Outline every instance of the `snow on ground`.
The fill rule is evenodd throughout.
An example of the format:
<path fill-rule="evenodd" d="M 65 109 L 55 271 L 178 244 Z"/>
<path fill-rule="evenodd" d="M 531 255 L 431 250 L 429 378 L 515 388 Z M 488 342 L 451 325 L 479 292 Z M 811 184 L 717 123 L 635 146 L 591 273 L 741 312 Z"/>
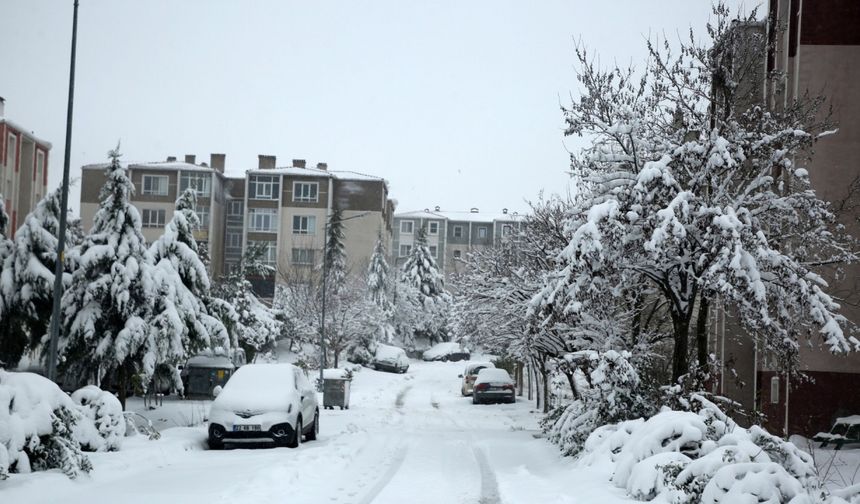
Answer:
<path fill-rule="evenodd" d="M 218 504 L 267 503 L 271 502 L 360 504 L 413 503 L 629 503 L 622 489 L 612 487 L 604 468 L 577 468 L 572 460 L 560 457 L 555 446 L 535 437 L 539 415 L 526 400 L 510 405 L 471 405 L 471 400 L 460 396 L 460 375 L 466 363 L 428 363 L 413 361 L 407 374 L 393 374 L 364 369 L 354 375 L 350 410 L 322 410 L 320 440 L 304 443 L 299 449 L 277 448 L 212 451 L 205 450 L 206 427 L 183 427 L 199 420 L 209 402 L 165 400 L 163 407 L 147 411 L 141 402 L 131 401 L 128 406 L 151 419 L 162 431 L 162 439 L 152 442 L 141 435 L 126 439 L 120 452 L 90 454 L 95 471 L 73 481 L 58 472 L 15 475 L 0 483 L 0 501 L 14 503 L 135 503 L 172 502 Z"/>
<path fill-rule="evenodd" d="M 834 491 L 860 484 L 860 449 L 856 445 L 849 445 L 839 450 L 835 450 L 832 445 L 821 449 L 820 443 L 801 436 L 791 436 L 789 440 L 800 448 L 813 456 L 818 474 L 827 489 Z"/>

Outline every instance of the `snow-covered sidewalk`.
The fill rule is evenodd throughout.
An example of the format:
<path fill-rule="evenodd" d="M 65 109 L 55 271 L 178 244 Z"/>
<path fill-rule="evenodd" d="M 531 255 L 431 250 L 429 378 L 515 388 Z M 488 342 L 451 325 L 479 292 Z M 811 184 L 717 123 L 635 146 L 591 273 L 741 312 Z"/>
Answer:
<path fill-rule="evenodd" d="M 0 484 L 0 501 L 13 503 L 141 503 L 166 502 L 228 504 L 281 502 L 304 503 L 522 503 L 551 502 L 556 503 L 629 502 L 622 490 L 611 486 L 608 475 L 598 468 L 575 468 L 573 461 L 560 457 L 555 446 L 535 437 L 539 417 L 525 401 L 510 405 L 472 405 L 469 398 L 460 397 L 458 375 L 466 363 L 426 363 L 414 361 L 405 376 L 365 370 L 355 374 L 350 410 L 323 411 L 320 439 L 294 450 L 283 448 L 212 451 L 205 450 L 205 427 L 173 427 L 163 430 L 161 440 L 149 441 L 141 436 L 126 439 L 121 452 L 90 454 L 95 469 L 91 474 L 72 481 L 56 472 L 12 476 Z M 187 403 L 196 411 L 178 412 L 184 404 L 165 402 L 164 410 L 147 412 L 147 417 L 166 418 L 198 416 L 199 404 Z"/>

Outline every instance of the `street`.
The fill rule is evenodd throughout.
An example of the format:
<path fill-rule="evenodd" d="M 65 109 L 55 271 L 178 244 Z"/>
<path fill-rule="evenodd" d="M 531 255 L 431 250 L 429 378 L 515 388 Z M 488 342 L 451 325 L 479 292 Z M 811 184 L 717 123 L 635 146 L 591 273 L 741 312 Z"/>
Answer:
<path fill-rule="evenodd" d="M 460 394 L 458 376 L 465 363 L 427 363 L 414 361 L 405 376 L 364 369 L 355 374 L 350 410 L 323 410 L 320 440 L 304 443 L 297 449 L 282 448 L 205 450 L 205 426 L 165 428 L 161 440 L 149 441 L 139 436 L 127 439 L 120 452 L 90 454 L 95 467 L 91 475 L 72 481 L 56 471 L 13 476 L 5 483 L 4 496 L 30 503 L 153 503 L 160 502 L 224 504 L 284 502 L 299 503 L 540 503 L 631 502 L 608 483 L 608 475 L 593 468 L 577 469 L 571 460 L 560 457 L 555 446 L 536 438 L 538 415 L 527 400 L 510 405 L 474 405 Z"/>

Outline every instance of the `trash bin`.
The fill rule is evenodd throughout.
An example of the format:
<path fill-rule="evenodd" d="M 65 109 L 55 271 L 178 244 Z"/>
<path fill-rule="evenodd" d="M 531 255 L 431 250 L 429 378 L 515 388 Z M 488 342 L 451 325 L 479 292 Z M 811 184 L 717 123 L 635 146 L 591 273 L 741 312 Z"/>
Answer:
<path fill-rule="evenodd" d="M 339 406 L 341 410 L 349 408 L 350 386 L 351 380 L 340 377 L 324 377 L 323 392 L 323 401 L 325 409 L 332 409 Z"/>

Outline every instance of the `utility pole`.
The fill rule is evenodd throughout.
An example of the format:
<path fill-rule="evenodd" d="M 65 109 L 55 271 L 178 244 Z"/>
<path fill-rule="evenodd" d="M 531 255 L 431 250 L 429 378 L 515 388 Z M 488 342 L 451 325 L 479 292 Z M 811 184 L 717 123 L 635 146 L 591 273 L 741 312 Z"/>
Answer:
<path fill-rule="evenodd" d="M 48 370 L 48 379 L 56 381 L 57 356 L 59 333 L 59 320 L 61 316 L 61 302 L 63 294 L 64 253 L 67 221 L 68 195 L 73 110 L 76 50 L 76 38 L 79 0 L 74 0 L 69 83 L 65 145 L 65 151 L 59 222 L 59 232 L 56 256 L 55 276 L 53 294 L 53 305 L 50 329 L 50 340 Z"/>

